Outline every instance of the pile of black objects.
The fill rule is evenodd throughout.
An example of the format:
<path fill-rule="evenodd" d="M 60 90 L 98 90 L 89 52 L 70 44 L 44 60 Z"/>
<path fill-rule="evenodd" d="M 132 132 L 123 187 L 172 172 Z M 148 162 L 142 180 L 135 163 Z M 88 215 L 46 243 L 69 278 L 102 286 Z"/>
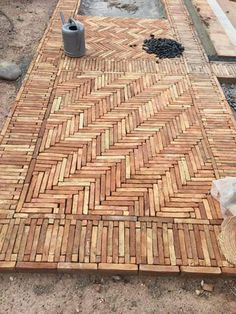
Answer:
<path fill-rule="evenodd" d="M 161 59 L 166 58 L 173 58 L 182 56 L 183 50 L 184 52 L 184 48 L 181 44 L 174 40 L 165 38 L 157 38 L 152 34 L 151 34 L 149 39 L 145 39 L 143 44 L 143 48 L 147 53 L 154 54 L 159 58 Z"/>

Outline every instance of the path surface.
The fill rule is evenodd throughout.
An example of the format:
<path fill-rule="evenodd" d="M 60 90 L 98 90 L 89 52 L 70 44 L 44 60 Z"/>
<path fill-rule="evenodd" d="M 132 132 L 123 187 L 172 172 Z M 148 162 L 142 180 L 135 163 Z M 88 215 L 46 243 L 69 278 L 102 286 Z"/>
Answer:
<path fill-rule="evenodd" d="M 217 237 L 222 222 L 219 206 L 208 194 L 212 179 L 235 174 L 234 153 L 236 149 L 234 123 L 229 109 L 192 28 L 184 7 L 180 0 L 165 2 L 169 21 L 139 19 L 135 20 L 106 17 L 79 17 L 85 23 L 87 38 L 87 56 L 81 59 L 71 59 L 64 56 L 61 46 L 59 11 L 63 10 L 68 15 L 78 10 L 77 1 L 60 0 L 48 31 L 45 35 L 9 118 L 3 130 L 0 150 L 1 184 L 0 256 L 2 268 L 65 269 L 92 269 L 174 273 L 185 272 L 220 274 L 235 272 L 220 253 L 217 242 Z M 151 34 L 176 38 L 185 46 L 184 58 L 174 60 L 165 60 L 157 64 L 153 56 L 146 54 L 141 48 L 142 40 Z M 132 49 L 129 44 L 137 44 Z"/>
<path fill-rule="evenodd" d="M 232 313 L 236 312 L 235 292 L 236 282 L 231 280 L 224 280 L 217 278 L 211 280 L 215 288 L 213 293 L 205 293 L 199 297 L 194 291 L 200 288 L 200 282 L 202 278 L 195 279 L 188 276 L 187 278 L 173 276 L 169 278 L 165 276 L 139 278 L 135 276 L 131 278 L 126 276 L 119 282 L 114 282 L 109 274 L 107 278 L 78 273 L 72 275 L 59 273 L 53 274 L 46 273 L 34 274 L 30 272 L 18 273 L 0 272 L 0 294 L 1 310 L 6 314 L 33 313 L 44 314 L 45 312 L 54 314 L 87 313 L 129 313 L 141 312 L 146 314 L 157 313 Z M 14 2 L 15 6 L 9 5 L 9 0 L 0 2 L 4 11 L 9 13 L 8 9 L 12 9 L 11 14 L 20 16 L 24 21 L 15 21 L 16 31 L 13 36 L 4 41 L 4 47 L 1 51 L 1 55 L 7 53 L 7 57 L 18 62 L 22 55 L 27 56 L 33 54 L 34 47 L 44 27 L 44 21 L 48 21 L 48 15 L 54 1 L 35 0 L 31 2 L 19 0 Z M 6 96 L 7 90 L 14 97 L 15 90 L 14 83 L 6 83 L 2 81 L 0 87 L 1 112 L 7 112 L 6 106 L 10 106 L 10 101 Z M 236 77 L 236 68 L 233 63 L 223 66 L 221 62 L 213 65 L 216 75 Z M 30 37 L 27 32 L 29 25 L 34 25 L 37 16 L 37 33 Z M 6 20 L 2 19 L 0 35 L 0 41 L 7 26 Z M 37 10 L 37 15 L 29 13 L 33 10 Z M 22 46 L 18 48 L 18 41 Z M 210 282 L 207 277 L 205 282 Z"/>

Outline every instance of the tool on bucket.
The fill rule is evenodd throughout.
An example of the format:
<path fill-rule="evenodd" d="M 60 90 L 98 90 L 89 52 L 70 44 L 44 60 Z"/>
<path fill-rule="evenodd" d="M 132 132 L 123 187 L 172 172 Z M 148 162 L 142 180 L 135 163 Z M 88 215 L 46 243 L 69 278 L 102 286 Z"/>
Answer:
<path fill-rule="evenodd" d="M 73 18 L 69 18 L 67 23 L 65 20 L 64 16 L 62 12 L 60 12 L 61 19 L 62 23 L 62 33 L 64 45 L 64 50 L 66 55 L 72 57 L 81 57 L 85 55 L 86 48 L 85 47 L 85 34 L 84 25 L 78 21 L 74 20 Z"/>

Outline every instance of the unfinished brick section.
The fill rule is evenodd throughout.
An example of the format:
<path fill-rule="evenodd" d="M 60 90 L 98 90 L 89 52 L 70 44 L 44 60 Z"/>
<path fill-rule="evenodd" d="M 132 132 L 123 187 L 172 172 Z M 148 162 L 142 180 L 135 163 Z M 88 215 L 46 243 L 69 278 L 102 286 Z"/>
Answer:
<path fill-rule="evenodd" d="M 86 26 L 87 56 L 78 60 L 65 57 L 61 45 L 59 10 L 64 11 L 68 16 L 77 10 L 77 1 L 60 0 L 55 12 L 9 118 L 2 132 L 0 151 L 0 204 L 0 268 L 5 269 L 100 269 L 104 270 L 178 273 L 182 272 L 219 274 L 223 273 L 232 274 L 236 271 L 223 257 L 218 246 L 217 238 L 222 220 L 219 206 L 208 193 L 213 179 L 229 175 L 236 175 L 235 157 L 236 153 L 235 127 L 224 97 L 218 87 L 214 72 L 220 71 L 220 63 L 208 64 L 181 0 L 165 2 L 169 20 L 156 20 L 101 17 L 79 17 Z M 142 41 L 151 34 L 173 38 L 181 42 L 186 48 L 183 58 L 155 62 L 155 57 L 141 50 Z M 131 48 L 129 44 L 138 44 Z"/>

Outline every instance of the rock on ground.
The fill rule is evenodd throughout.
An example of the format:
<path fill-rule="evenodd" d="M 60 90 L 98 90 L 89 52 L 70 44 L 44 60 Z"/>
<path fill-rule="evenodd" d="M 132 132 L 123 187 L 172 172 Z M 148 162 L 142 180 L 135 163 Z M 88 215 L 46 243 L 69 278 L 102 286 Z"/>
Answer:
<path fill-rule="evenodd" d="M 13 81 L 20 77 L 22 73 L 20 67 L 16 64 L 12 62 L 4 61 L 0 63 L 0 79 L 9 80 L 9 81 Z"/>

